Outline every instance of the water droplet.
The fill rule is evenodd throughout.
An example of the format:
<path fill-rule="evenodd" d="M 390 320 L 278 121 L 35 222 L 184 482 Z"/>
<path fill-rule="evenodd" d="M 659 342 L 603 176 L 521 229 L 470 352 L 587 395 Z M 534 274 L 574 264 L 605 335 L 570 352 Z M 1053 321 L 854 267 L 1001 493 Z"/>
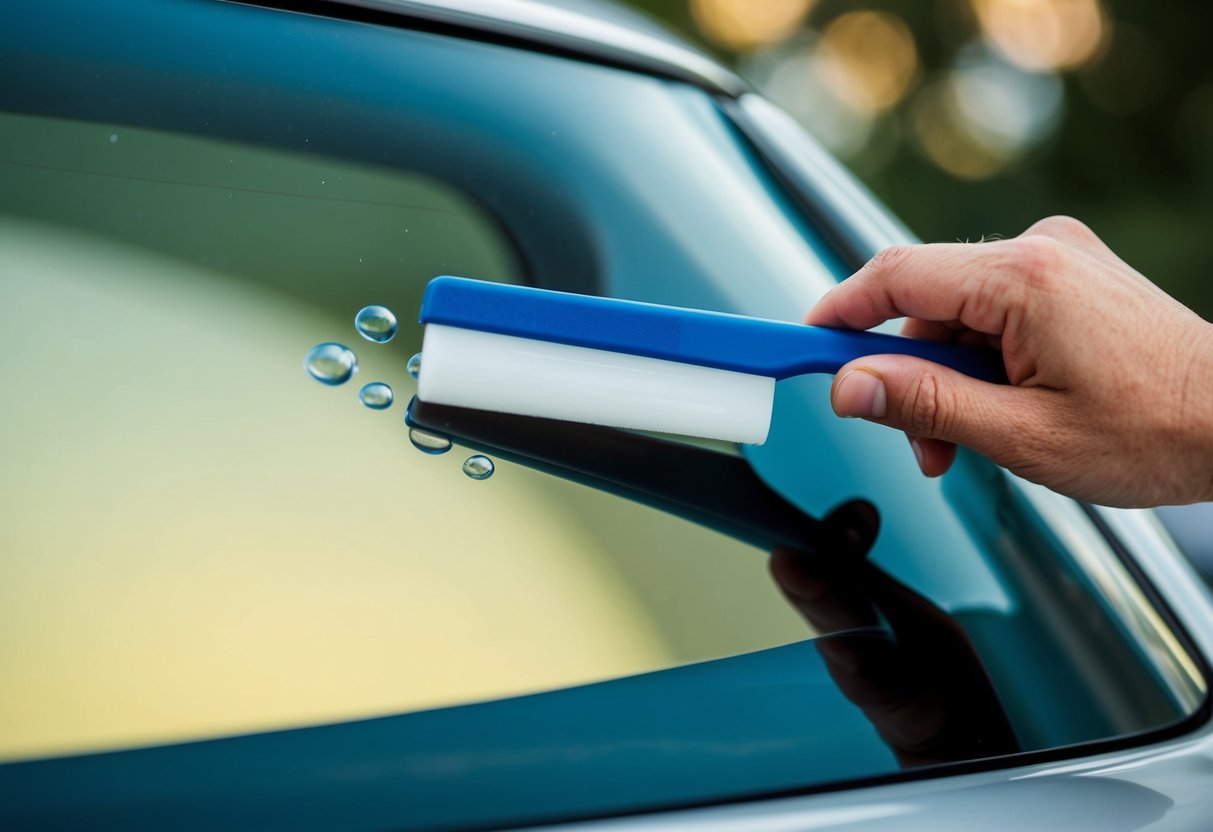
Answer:
<path fill-rule="evenodd" d="M 413 446 L 424 453 L 436 455 L 445 453 L 450 450 L 452 444 L 450 438 L 441 434 L 433 433 L 414 427 L 409 429 L 408 437 Z"/>
<path fill-rule="evenodd" d="M 421 370 L 422 357 L 421 353 L 417 353 L 410 358 L 406 365 L 406 369 L 409 375 L 416 379 L 418 378 Z"/>
<path fill-rule="evenodd" d="M 308 373 L 319 382 L 329 385 L 340 385 L 348 381 L 358 368 L 356 356 L 351 350 L 341 344 L 333 342 L 325 342 L 313 347 L 306 356 L 304 366 Z"/>
<path fill-rule="evenodd" d="M 392 389 L 389 385 L 379 382 L 372 382 L 363 386 L 359 392 L 359 399 L 366 407 L 376 410 L 382 410 L 391 406 L 394 400 L 394 394 Z"/>
<path fill-rule="evenodd" d="M 375 305 L 365 307 L 355 316 L 355 325 L 359 333 L 368 340 L 378 343 L 385 343 L 391 340 L 397 332 L 397 321 L 395 315 L 386 307 Z"/>
<path fill-rule="evenodd" d="M 468 458 L 463 462 L 462 467 L 463 472 L 470 478 L 477 480 L 484 480 L 489 478 L 493 475 L 495 468 L 493 461 L 488 457 L 481 455 L 475 455 Z"/>

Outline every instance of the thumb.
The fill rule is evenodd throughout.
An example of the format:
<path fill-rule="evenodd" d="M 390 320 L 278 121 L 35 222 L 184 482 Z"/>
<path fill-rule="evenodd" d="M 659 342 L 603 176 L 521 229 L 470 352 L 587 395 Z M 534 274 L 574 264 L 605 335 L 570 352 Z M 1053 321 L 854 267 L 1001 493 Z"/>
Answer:
<path fill-rule="evenodd" d="M 1022 391 L 977 380 L 946 367 L 922 359 L 898 355 L 874 355 L 855 360 L 842 367 L 836 375 L 831 392 L 831 403 L 838 416 L 862 418 L 902 430 L 913 436 L 961 444 L 995 458 L 1003 441 L 1000 426 L 1007 411 L 1007 394 Z"/>

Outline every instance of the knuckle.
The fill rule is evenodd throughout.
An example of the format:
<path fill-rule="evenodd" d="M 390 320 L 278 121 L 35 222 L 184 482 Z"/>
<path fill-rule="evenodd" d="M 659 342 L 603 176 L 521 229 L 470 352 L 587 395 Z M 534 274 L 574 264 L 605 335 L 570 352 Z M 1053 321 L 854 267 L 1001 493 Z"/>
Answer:
<path fill-rule="evenodd" d="M 962 322 L 983 332 L 1000 332 L 1004 329 L 1007 310 L 1019 292 L 1014 285 L 1010 286 L 997 273 L 987 272 L 973 278 L 970 290 L 965 299 L 961 314 Z"/>
<path fill-rule="evenodd" d="M 868 262 L 868 269 L 879 274 L 888 274 L 896 271 L 902 267 L 912 254 L 914 247 L 909 245 L 895 245 L 881 250 Z"/>
<path fill-rule="evenodd" d="M 1052 287 L 1063 270 L 1062 266 L 1066 261 L 1068 252 L 1063 244 L 1049 237 L 1041 236 L 1031 236 L 1019 240 L 1014 252 L 1016 260 L 1014 265 L 1030 288 L 1037 289 L 1046 289 Z"/>
<path fill-rule="evenodd" d="M 926 369 L 912 383 L 909 396 L 906 401 L 903 414 L 912 432 L 919 436 L 930 438 L 944 438 L 948 436 L 956 405 L 955 396 L 948 386 L 943 384 L 937 373 Z"/>
<path fill-rule="evenodd" d="M 1065 215 L 1055 215 L 1040 220 L 1032 225 L 1024 234 L 1031 235 L 1043 235 L 1051 237 L 1062 238 L 1070 237 L 1091 238 L 1095 237 L 1094 232 L 1083 222 L 1071 216 Z"/>

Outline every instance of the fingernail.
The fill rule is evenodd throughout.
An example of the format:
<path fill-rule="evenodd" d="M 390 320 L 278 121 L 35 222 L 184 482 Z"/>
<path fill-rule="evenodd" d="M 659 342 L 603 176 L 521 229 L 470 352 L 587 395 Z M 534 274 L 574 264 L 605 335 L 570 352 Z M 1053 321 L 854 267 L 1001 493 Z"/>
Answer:
<path fill-rule="evenodd" d="M 916 437 L 909 437 L 909 441 L 919 468 L 925 472 L 924 463 L 924 452 L 920 442 Z"/>
<path fill-rule="evenodd" d="M 872 371 L 862 368 L 849 371 L 838 381 L 835 387 L 833 406 L 835 411 L 839 416 L 865 418 L 881 418 L 885 416 L 887 405 L 885 388 L 881 379 Z"/>

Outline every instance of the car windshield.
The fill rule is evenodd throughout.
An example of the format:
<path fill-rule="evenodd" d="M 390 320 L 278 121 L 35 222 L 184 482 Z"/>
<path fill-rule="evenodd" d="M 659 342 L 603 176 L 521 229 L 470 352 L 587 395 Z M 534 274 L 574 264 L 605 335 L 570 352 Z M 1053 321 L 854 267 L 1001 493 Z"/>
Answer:
<path fill-rule="evenodd" d="M 416 315 L 426 280 L 444 273 L 796 321 L 850 266 L 799 204 L 786 171 L 748 139 L 767 131 L 795 165 L 797 141 L 756 104 L 746 115 L 685 84 L 511 46 L 228 4 L 124 0 L 105 10 L 54 0 L 18 12 L 0 44 L 27 72 L 0 88 L 0 325 L 9 355 L 0 443 L 4 559 L 0 561 L 1 787 L 18 788 L 31 812 L 56 806 L 68 777 L 78 806 L 156 807 L 169 794 L 198 805 L 197 824 L 222 823 L 229 798 L 246 807 L 289 796 L 288 816 L 315 825 L 463 828 L 592 816 L 858 782 L 919 768 L 1124 738 L 1173 727 L 1198 711 L 1206 689 L 1195 659 L 1083 507 L 1018 480 L 969 453 L 941 480 L 923 480 L 903 439 L 873 425 L 832 417 L 826 376 L 780 381 L 768 443 L 741 448 L 413 404 L 409 360 L 421 347 Z M 839 221 L 892 228 L 838 170 L 799 172 L 833 192 Z M 357 370 L 345 383 L 319 384 L 302 366 L 312 347 L 337 342 L 356 354 Z M 357 333 L 354 314 L 371 304 L 394 310 L 399 333 L 382 344 Z M 464 474 L 474 453 L 492 460 L 489 479 Z"/>

